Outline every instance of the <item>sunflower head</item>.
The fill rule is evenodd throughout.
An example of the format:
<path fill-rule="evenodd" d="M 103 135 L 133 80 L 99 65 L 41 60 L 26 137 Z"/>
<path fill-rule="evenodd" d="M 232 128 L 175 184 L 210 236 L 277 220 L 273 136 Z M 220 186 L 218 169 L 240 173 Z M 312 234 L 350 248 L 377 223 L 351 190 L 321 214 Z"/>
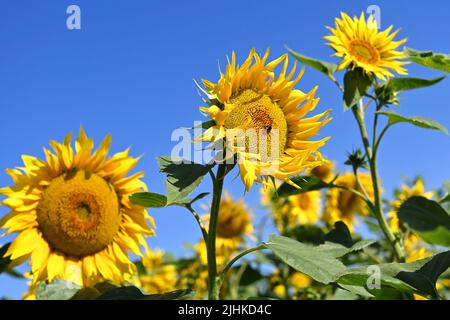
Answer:
<path fill-rule="evenodd" d="M 221 202 L 218 215 L 216 239 L 216 258 L 218 266 L 222 265 L 229 260 L 232 256 L 246 240 L 246 238 L 253 238 L 253 233 L 254 229 L 252 223 L 253 217 L 250 211 L 247 209 L 243 199 L 237 201 L 232 198 L 226 191 Z M 207 251 L 204 241 L 201 241 L 194 247 L 201 264 L 206 265 L 207 263 Z M 209 215 L 205 215 L 201 218 L 207 223 L 204 224 L 208 225 L 209 219 Z"/>
<path fill-rule="evenodd" d="M 423 247 L 418 247 L 414 249 L 409 252 L 407 258 L 406 256 L 406 261 L 407 263 L 412 262 L 418 260 L 424 259 L 432 255 L 432 253 L 422 246 Z"/>
<path fill-rule="evenodd" d="M 252 50 L 242 66 L 237 65 L 235 53 L 217 83 L 203 80 L 208 96 L 211 100 L 210 107 L 201 107 L 200 110 L 213 120 L 215 125 L 206 130 L 196 141 L 216 141 L 225 139 L 228 153 L 238 156 L 240 174 L 247 190 L 257 181 L 265 183 L 270 176 L 292 183 L 289 177 L 298 174 L 306 169 L 312 168 L 325 162 L 318 150 L 329 138 L 324 138 L 317 141 L 310 140 L 329 120 L 328 111 L 311 117 L 304 117 L 315 108 L 319 100 L 314 97 L 317 87 L 307 93 L 294 89 L 301 76 L 303 71 L 295 77 L 295 67 L 288 73 L 288 56 L 284 55 L 268 63 L 269 49 L 262 57 Z M 277 76 L 274 69 L 283 63 L 281 71 Z"/>
<path fill-rule="evenodd" d="M 160 250 L 149 250 L 142 259 L 142 263 L 145 269 L 145 273 L 139 275 L 135 282 L 138 285 L 149 294 L 159 294 L 169 292 L 178 289 L 178 276 L 176 266 L 172 264 L 168 264 L 163 261 L 164 252 Z"/>
<path fill-rule="evenodd" d="M 399 232 L 405 229 L 401 224 L 399 219 L 397 213 L 403 203 L 410 198 L 414 196 L 422 196 L 429 199 L 433 196 L 433 192 L 425 192 L 425 188 L 424 183 L 422 179 L 417 179 L 411 187 L 405 184 L 401 186 L 399 190 L 396 191 L 396 195 L 394 200 L 390 203 L 389 220 L 388 219 L 389 226 L 393 232 Z"/>
<path fill-rule="evenodd" d="M 332 188 L 327 192 L 326 199 L 326 206 L 323 218 L 324 221 L 332 225 L 339 220 L 344 221 L 350 230 L 352 230 L 353 226 L 356 222 L 356 215 L 364 216 L 369 213 L 367 206 L 363 200 L 352 192 L 339 188 Z M 334 184 L 356 190 L 361 192 L 361 189 L 358 184 L 353 173 L 348 172 L 337 178 Z M 366 173 L 358 173 L 358 177 L 362 185 L 371 199 L 373 199 L 374 195 L 371 177 Z"/>
<path fill-rule="evenodd" d="M 217 237 L 225 239 L 234 239 L 241 241 L 244 236 L 250 235 L 253 231 L 253 227 L 251 222 L 252 218 L 251 213 L 247 209 L 243 199 L 236 201 L 226 192 L 221 203 L 218 216 L 217 229 Z"/>
<path fill-rule="evenodd" d="M 70 133 L 61 144 L 52 140 L 50 144 L 53 150 L 45 149 L 45 161 L 29 156 L 23 156 L 24 167 L 7 170 L 14 182 L 13 186 L 0 189 L 0 193 L 7 197 L 1 203 L 12 210 L 0 220 L 1 229 L 7 230 L 5 234 L 18 233 L 5 255 L 18 264 L 30 259 L 32 286 L 39 281 L 59 278 L 87 286 L 99 281 L 108 280 L 117 283 L 121 283 L 135 272 L 135 265 L 128 259 L 127 252 L 141 254 L 140 245 L 148 249 L 144 237 L 155 234 L 147 221 L 154 223 L 144 208 L 129 203 L 129 195 L 146 189 L 146 185 L 139 179 L 143 177 L 142 172 L 127 177 L 128 172 L 134 168 L 139 159 L 129 156 L 129 150 L 107 157 L 112 138 L 108 135 L 95 152 L 93 140 L 87 137 L 81 128 L 73 150 Z"/>
<path fill-rule="evenodd" d="M 216 262 L 218 267 L 224 267 L 225 263 L 229 261 L 237 251 L 238 247 L 237 242 L 230 239 L 218 238 L 216 240 Z M 207 257 L 207 248 L 205 242 L 202 240 L 197 243 L 194 247 L 196 255 L 197 256 L 199 265 L 203 266 L 207 266 L 208 262 Z"/>
<path fill-rule="evenodd" d="M 312 280 L 310 277 L 300 272 L 294 272 L 289 278 L 289 280 L 288 280 L 291 285 L 296 288 L 306 288 L 311 285 Z"/>
<path fill-rule="evenodd" d="M 313 168 L 310 171 L 310 175 L 314 176 L 326 182 L 331 181 L 334 175 L 334 164 L 331 162 L 327 162 L 323 164 Z"/>
<path fill-rule="evenodd" d="M 304 289 L 310 286 L 313 280 L 308 276 L 300 272 L 294 272 L 290 274 L 286 281 L 282 281 L 281 272 L 278 270 L 276 270 L 275 274 L 271 276 L 270 280 L 273 285 L 273 289 L 274 294 L 280 298 L 286 298 L 287 293 L 295 295 L 299 289 Z"/>
<path fill-rule="evenodd" d="M 380 79 L 384 80 L 393 76 L 392 71 L 402 74 L 407 74 L 407 70 L 402 67 L 409 62 L 400 60 L 406 58 L 403 53 L 395 50 L 401 45 L 406 42 L 406 39 L 395 41 L 393 40 L 399 30 L 392 32 L 393 26 L 379 32 L 376 21 L 371 14 L 366 20 L 363 12 L 359 17 L 350 18 L 346 13 L 341 13 L 341 18 L 335 18 L 335 28 L 328 27 L 332 34 L 324 37 L 328 41 L 328 45 L 336 51 L 335 56 L 342 58 L 339 68 L 342 69 L 349 67 L 353 68 L 358 67 L 362 69 L 367 73 L 376 75 Z"/>
<path fill-rule="evenodd" d="M 286 198 L 274 198 L 273 195 L 275 191 L 269 188 L 261 188 L 261 202 L 267 205 L 273 217 L 276 227 L 283 234 L 287 229 L 291 229 L 305 224 L 312 225 L 318 221 L 321 204 L 321 193 L 318 191 L 312 191 L 290 196 Z"/>
<path fill-rule="evenodd" d="M 402 185 L 400 189 L 396 191 L 395 199 L 390 203 L 390 207 L 388 223 L 391 230 L 395 233 L 400 233 L 405 232 L 405 227 L 398 218 L 398 211 L 403 203 L 410 198 L 414 196 L 422 196 L 430 200 L 433 195 L 433 192 L 426 192 L 423 180 L 421 179 L 417 179 L 412 186 Z M 425 245 L 413 232 L 409 232 L 404 239 L 404 246 L 407 256 L 406 260 L 409 262 L 425 258 L 432 254 L 426 250 Z"/>
<path fill-rule="evenodd" d="M 180 270 L 180 276 L 182 280 L 182 287 L 184 288 L 188 287 L 193 289 L 195 293 L 194 299 L 198 300 L 202 300 L 206 297 L 208 290 L 208 271 L 207 266 L 202 263 L 196 261 Z"/>

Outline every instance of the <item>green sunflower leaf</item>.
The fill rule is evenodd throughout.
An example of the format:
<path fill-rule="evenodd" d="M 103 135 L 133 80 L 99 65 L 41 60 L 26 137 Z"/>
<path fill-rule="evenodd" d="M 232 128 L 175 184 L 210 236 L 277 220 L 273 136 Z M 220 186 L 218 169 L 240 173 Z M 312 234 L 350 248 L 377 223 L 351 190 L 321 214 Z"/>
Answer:
<path fill-rule="evenodd" d="M 403 122 L 412 124 L 419 127 L 429 129 L 442 131 L 443 133 L 448 134 L 448 130 L 442 125 L 435 121 L 434 120 L 418 116 L 414 116 L 408 117 L 401 115 L 393 111 L 379 111 L 376 113 L 387 116 L 389 120 L 389 124 L 393 125 L 394 124 Z"/>
<path fill-rule="evenodd" d="M 327 62 L 320 60 L 308 57 L 296 52 L 291 49 L 287 47 L 286 48 L 289 52 L 294 58 L 302 63 L 311 67 L 321 72 L 330 77 L 331 76 L 337 71 L 338 67 L 338 65 L 333 63 Z"/>
<path fill-rule="evenodd" d="M 203 122 L 198 125 L 191 127 L 181 127 L 181 129 L 193 130 L 196 129 L 208 129 L 216 125 L 216 124 L 215 120 L 210 120 Z"/>
<path fill-rule="evenodd" d="M 337 221 L 334 225 L 334 228 L 328 233 L 324 236 L 324 240 L 327 241 L 331 242 L 338 243 L 346 247 L 351 247 L 353 244 L 353 242 L 350 231 L 345 223 L 341 221 Z"/>
<path fill-rule="evenodd" d="M 81 289 L 81 287 L 71 282 L 59 279 L 54 279 L 51 283 L 47 283 L 44 281 L 39 283 L 36 289 L 36 300 L 68 300 L 75 296 L 77 292 Z"/>
<path fill-rule="evenodd" d="M 179 290 L 161 294 L 153 294 L 149 295 L 145 294 L 138 288 L 134 286 L 127 286 L 123 287 L 119 287 L 105 292 L 96 298 L 96 300 L 179 300 L 192 299 L 194 293 L 191 289 Z"/>
<path fill-rule="evenodd" d="M 146 208 L 160 208 L 168 206 L 180 206 L 184 207 L 193 203 L 209 195 L 206 191 L 205 193 L 201 193 L 193 198 L 187 198 L 179 200 L 175 202 L 169 203 L 167 197 L 163 195 L 155 193 L 144 192 L 134 194 L 129 197 L 131 203 L 142 206 Z"/>
<path fill-rule="evenodd" d="M 450 180 L 447 180 L 443 182 L 443 188 L 446 193 L 439 201 L 440 205 L 441 204 L 445 203 L 450 202 Z"/>
<path fill-rule="evenodd" d="M 4 257 L 11 243 L 8 243 L 0 247 L 0 274 L 3 273 L 15 278 L 21 279 L 25 278 L 23 277 L 25 276 L 15 270 L 10 268 L 9 267 L 11 261 L 9 257 Z"/>
<path fill-rule="evenodd" d="M 372 298 L 375 296 L 374 295 L 367 291 L 364 287 L 360 286 L 350 285 L 346 285 L 342 283 L 340 283 L 339 286 L 349 292 L 355 295 L 356 296 L 352 299 L 357 299 L 358 296 L 360 296 L 368 298 Z M 335 297 L 336 299 L 336 294 Z"/>
<path fill-rule="evenodd" d="M 300 188 L 297 188 L 285 182 L 277 190 L 275 196 L 277 195 L 281 197 L 285 197 L 299 194 L 311 191 L 318 190 L 325 188 L 329 188 L 333 186 L 329 184 L 314 176 L 299 176 L 291 179 L 291 181 L 295 183 Z"/>
<path fill-rule="evenodd" d="M 450 214 L 443 209 L 436 201 L 430 200 L 424 197 L 414 196 L 405 201 L 401 206 L 398 212 L 399 220 L 426 242 L 433 244 L 446 246 L 450 247 Z"/>
<path fill-rule="evenodd" d="M 396 277 L 418 289 L 421 293 L 425 293 L 434 299 L 439 299 L 438 294 L 436 288 L 436 283 L 440 275 L 449 269 L 450 265 L 450 250 L 445 252 L 439 253 L 433 256 L 429 259 L 425 259 L 426 263 L 424 264 L 418 269 L 414 271 L 403 271 L 396 275 Z"/>
<path fill-rule="evenodd" d="M 271 234 L 269 242 L 263 244 L 269 249 L 282 261 L 294 269 L 303 273 L 311 277 L 315 280 L 321 283 L 326 284 L 333 282 L 337 279 L 337 275 L 345 271 L 346 267 L 343 263 L 327 252 L 323 252 L 316 247 L 307 245 L 289 238 Z"/>
<path fill-rule="evenodd" d="M 270 235 L 269 242 L 264 243 L 265 247 L 270 250 L 282 261 L 292 267 L 292 268 L 305 274 L 317 281 L 324 284 L 335 282 L 341 273 L 345 273 L 346 268 L 344 264 L 338 259 L 350 253 L 361 249 L 374 243 L 372 240 L 360 241 L 348 248 L 337 243 L 327 242 L 318 246 L 307 245 L 289 238 L 277 235 Z"/>
<path fill-rule="evenodd" d="M 406 47 L 404 49 L 404 54 L 412 61 L 423 66 L 443 71 L 450 73 L 450 55 L 441 53 L 435 53 L 431 51 L 421 51 Z"/>
<path fill-rule="evenodd" d="M 248 265 L 245 269 L 240 279 L 239 285 L 242 286 L 247 286 L 259 281 L 265 277 L 260 273 L 260 271 Z"/>
<path fill-rule="evenodd" d="M 177 203 L 183 200 L 196 189 L 203 179 L 206 174 L 210 171 L 213 165 L 209 164 L 205 165 L 195 163 L 179 158 L 167 156 L 157 158 L 159 166 L 161 172 L 165 173 L 167 177 L 166 182 L 167 202 L 168 204 Z"/>
<path fill-rule="evenodd" d="M 344 103 L 344 109 L 346 110 L 356 105 L 361 98 L 365 95 L 371 86 L 373 82 L 373 78 L 367 74 L 360 68 L 355 68 L 355 69 L 347 71 L 344 76 L 344 93 L 343 97 Z"/>
<path fill-rule="evenodd" d="M 9 258 L 10 257 L 4 257 L 11 243 L 8 243 L 0 247 L 0 274 L 7 271 L 8 269 L 8 267 L 11 261 Z"/>
<path fill-rule="evenodd" d="M 148 208 L 156 208 L 165 207 L 167 204 L 167 197 L 163 195 L 155 193 L 147 192 L 143 192 L 139 193 L 135 193 L 129 197 L 131 203 Z"/>
<path fill-rule="evenodd" d="M 341 286 L 348 287 L 350 286 L 354 288 L 361 287 L 367 290 L 372 291 L 368 287 L 368 283 L 372 274 L 369 271 L 368 267 L 358 267 L 356 268 L 351 268 L 344 274 L 339 277 L 336 282 Z M 386 288 L 393 288 L 401 292 L 408 293 L 412 293 L 415 291 L 414 287 L 395 277 L 384 273 L 380 270 L 380 278 L 376 280 L 379 281 L 379 290 Z"/>
<path fill-rule="evenodd" d="M 208 192 L 204 192 L 199 194 L 193 198 L 187 198 L 180 200 L 176 201 L 178 202 L 169 203 L 168 205 L 175 205 L 185 207 L 189 205 L 191 205 L 195 202 L 209 195 L 209 193 Z"/>
<path fill-rule="evenodd" d="M 387 82 L 385 86 L 390 90 L 399 91 L 416 89 L 431 86 L 438 83 L 443 80 L 447 76 L 442 76 L 432 79 L 425 79 L 409 77 L 392 78 Z"/>
<path fill-rule="evenodd" d="M 355 267 L 347 269 L 344 273 L 338 276 L 337 283 L 348 286 L 361 286 L 373 293 L 372 290 L 379 291 L 388 288 L 393 288 L 401 292 L 412 294 L 413 293 L 419 293 L 428 297 L 437 298 L 436 283 L 440 275 L 450 268 L 450 251 L 446 251 L 427 258 L 409 263 L 391 263 L 367 266 Z M 379 288 L 368 288 L 368 283 L 375 284 L 370 279 L 376 279 L 379 283 Z"/>

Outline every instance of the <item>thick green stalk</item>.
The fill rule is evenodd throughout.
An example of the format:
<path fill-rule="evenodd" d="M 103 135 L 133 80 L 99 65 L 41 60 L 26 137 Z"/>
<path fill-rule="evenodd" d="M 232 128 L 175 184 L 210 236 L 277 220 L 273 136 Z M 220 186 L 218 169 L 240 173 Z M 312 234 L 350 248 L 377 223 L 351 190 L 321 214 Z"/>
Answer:
<path fill-rule="evenodd" d="M 354 106 L 352 110 L 358 125 L 366 154 L 368 159 L 374 192 L 374 208 L 373 206 L 374 213 L 383 232 L 386 238 L 389 242 L 392 248 L 392 251 L 396 260 L 400 261 L 404 261 L 405 257 L 404 249 L 399 241 L 391 231 L 385 218 L 382 206 L 381 188 L 379 183 L 377 163 L 376 157 L 373 156 L 365 124 L 363 111 L 358 106 Z"/>
<path fill-rule="evenodd" d="M 226 172 L 226 164 L 219 164 L 216 175 L 213 180 L 213 196 L 210 215 L 208 233 L 207 250 L 208 272 L 208 296 L 210 300 L 219 300 L 219 288 L 216 281 L 217 275 L 216 250 L 216 240 L 217 222 L 222 194 L 224 180 Z"/>

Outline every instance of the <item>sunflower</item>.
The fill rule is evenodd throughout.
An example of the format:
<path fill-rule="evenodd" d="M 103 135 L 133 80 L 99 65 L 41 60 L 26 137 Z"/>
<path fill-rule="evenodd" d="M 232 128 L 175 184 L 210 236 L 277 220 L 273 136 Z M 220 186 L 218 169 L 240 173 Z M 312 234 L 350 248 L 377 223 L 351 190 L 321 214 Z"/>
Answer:
<path fill-rule="evenodd" d="M 281 275 L 278 269 L 273 276 L 269 280 L 274 284 L 273 291 L 276 296 L 280 298 L 285 298 L 287 293 L 294 294 L 294 300 L 298 291 L 298 290 L 307 288 L 312 284 L 312 279 L 308 276 L 300 272 L 294 272 L 290 274 L 286 281 L 282 281 Z"/>
<path fill-rule="evenodd" d="M 397 213 L 403 203 L 410 198 L 414 196 L 421 196 L 429 199 L 433 196 L 434 192 L 425 192 L 425 187 L 422 179 L 417 179 L 414 184 L 410 187 L 407 185 L 402 185 L 400 189 L 396 193 L 396 197 L 390 204 L 391 209 L 389 212 L 389 217 L 388 221 L 390 229 L 395 233 L 401 233 L 406 231 L 404 226 L 399 219 Z M 426 258 L 431 254 L 424 248 L 424 243 L 413 233 L 409 232 L 404 240 L 404 244 L 408 262 Z"/>
<path fill-rule="evenodd" d="M 248 191 L 255 181 L 266 183 L 269 176 L 285 181 L 296 186 L 289 177 L 326 162 L 318 150 L 329 138 L 313 141 L 309 140 L 331 119 L 327 117 L 329 111 L 307 118 L 305 116 L 317 106 L 319 99 L 314 97 L 317 87 L 307 93 L 294 89 L 303 74 L 303 69 L 295 79 L 295 66 L 288 74 L 288 56 L 284 55 L 273 61 L 267 62 L 269 50 L 261 57 L 252 49 L 242 66 L 237 65 L 235 53 L 217 83 L 203 80 L 210 106 L 199 108 L 203 113 L 213 120 L 215 124 L 194 140 L 216 142 L 225 138 L 228 154 L 237 155 L 241 178 Z M 274 69 L 284 62 L 281 73 L 276 77 Z"/>
<path fill-rule="evenodd" d="M 395 199 L 390 203 L 389 220 L 389 226 L 393 232 L 399 232 L 405 229 L 398 218 L 397 213 L 403 203 L 410 198 L 414 196 L 421 196 L 429 199 L 433 196 L 433 192 L 425 192 L 425 188 L 424 183 L 422 179 L 417 179 L 411 187 L 405 184 L 401 186 L 400 190 L 397 190 Z"/>
<path fill-rule="evenodd" d="M 144 274 L 139 275 L 138 279 L 134 282 L 149 294 L 159 294 L 164 293 L 178 289 L 178 276 L 176 266 L 172 264 L 168 264 L 163 261 L 164 255 L 165 253 L 161 250 L 148 250 L 142 260 L 142 264 L 145 269 Z"/>
<path fill-rule="evenodd" d="M 334 176 L 334 165 L 332 162 L 328 162 L 318 166 L 310 170 L 309 174 L 318 178 L 326 182 L 330 182 Z"/>
<path fill-rule="evenodd" d="M 306 224 L 313 225 L 318 221 L 321 205 L 321 195 L 320 191 L 312 191 L 291 196 L 284 198 L 273 198 L 274 190 L 267 188 L 261 188 L 261 202 L 268 207 L 273 217 L 275 224 L 280 232 L 284 233 L 287 228 L 294 228 L 300 225 L 304 225 Z"/>
<path fill-rule="evenodd" d="M 362 69 L 368 74 L 373 74 L 384 81 L 394 75 L 390 70 L 402 75 L 407 74 L 407 70 L 403 66 L 409 63 L 401 60 L 406 58 L 403 53 L 395 50 L 407 40 L 393 41 L 399 30 L 391 33 L 393 25 L 383 31 L 378 30 L 376 21 L 371 14 L 368 18 L 367 22 L 363 12 L 359 17 L 350 18 L 347 14 L 342 12 L 340 18 L 335 18 L 335 28 L 328 27 L 332 34 L 323 38 L 329 41 L 328 45 L 337 52 L 333 55 L 342 58 L 339 69 L 344 69 L 348 67 L 355 68 L 357 67 Z"/>
<path fill-rule="evenodd" d="M 367 205 L 361 198 L 350 191 L 344 190 L 340 188 L 332 188 L 327 192 L 326 199 L 326 206 L 323 217 L 324 221 L 331 225 L 338 221 L 344 221 L 351 231 L 356 221 L 355 214 L 362 216 L 368 215 L 369 211 Z M 359 186 L 353 173 L 348 172 L 342 175 L 335 180 L 334 184 L 356 190 L 361 192 L 361 188 Z M 366 173 L 358 173 L 358 177 L 363 187 L 366 191 L 369 197 L 373 200 L 374 195 L 371 177 Z"/>
<path fill-rule="evenodd" d="M 23 156 L 24 167 L 6 170 L 14 182 L 14 186 L 0 189 L 0 193 L 8 197 L 1 203 L 12 210 L 0 220 L 0 226 L 7 231 L 3 234 L 18 233 L 5 255 L 18 264 L 30 259 L 32 286 L 43 280 L 51 281 L 57 277 L 84 286 L 89 286 L 99 281 L 108 280 L 115 283 L 121 283 L 135 272 L 135 266 L 126 255 L 128 251 L 134 254 L 141 255 L 140 245 L 149 250 L 144 237 L 155 234 L 147 221 L 154 222 L 144 208 L 129 203 L 129 195 L 146 189 L 146 185 L 140 180 L 144 176 L 142 172 L 127 176 L 128 172 L 135 167 L 139 159 L 129 156 L 129 149 L 108 158 L 108 152 L 111 142 L 111 136 L 107 136 L 95 152 L 93 140 L 87 136 L 81 128 L 73 151 L 71 144 L 71 134 L 67 135 L 63 143 L 49 141 L 53 151 L 44 148 L 46 161 L 29 156 Z"/>
<path fill-rule="evenodd" d="M 190 264 L 186 264 L 184 267 L 179 270 L 180 277 L 182 284 L 181 288 L 191 288 L 195 294 L 194 299 L 198 300 L 202 300 L 207 297 L 208 289 L 208 268 L 206 264 L 200 260 L 197 255 Z M 226 280 L 224 284 L 226 286 Z"/>
<path fill-rule="evenodd" d="M 226 191 L 221 202 L 218 215 L 216 238 L 216 257 L 218 266 L 222 265 L 229 260 L 239 247 L 242 244 L 246 241 L 246 237 L 252 239 L 254 230 L 252 223 L 253 217 L 250 211 L 246 209 L 246 205 L 243 199 L 237 201 L 230 196 Z M 196 250 L 203 264 L 207 264 L 207 255 L 206 246 L 202 240 L 196 246 Z M 209 221 L 209 215 L 207 215 L 202 218 L 207 222 Z"/>

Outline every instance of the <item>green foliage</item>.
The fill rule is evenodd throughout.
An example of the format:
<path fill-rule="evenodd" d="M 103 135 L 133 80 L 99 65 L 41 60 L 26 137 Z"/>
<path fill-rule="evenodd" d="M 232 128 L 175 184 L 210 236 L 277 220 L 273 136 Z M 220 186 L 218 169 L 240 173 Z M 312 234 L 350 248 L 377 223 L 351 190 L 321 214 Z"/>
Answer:
<path fill-rule="evenodd" d="M 448 130 L 443 126 L 437 122 L 433 120 L 418 116 L 413 116 L 409 117 L 403 116 L 393 111 L 378 111 L 377 113 L 387 116 L 389 120 L 389 124 L 392 125 L 397 123 L 401 123 L 403 122 L 412 124 L 419 127 L 429 129 L 441 131 L 448 135 Z"/>
<path fill-rule="evenodd" d="M 103 293 L 95 299 L 98 300 L 180 300 L 191 299 L 193 296 L 193 291 L 189 289 L 173 291 L 168 293 L 147 295 L 143 293 L 140 289 L 134 286 L 127 286 L 123 287 L 117 287 Z"/>
<path fill-rule="evenodd" d="M 9 265 L 11 261 L 9 258 L 3 256 L 6 254 L 6 253 L 11 243 L 8 243 L 1 247 L 0 248 L 0 274 L 7 271 Z"/>
<path fill-rule="evenodd" d="M 446 76 L 442 76 L 432 79 L 425 79 L 409 77 L 395 78 L 391 78 L 385 85 L 386 88 L 390 90 L 399 91 L 409 90 L 427 87 L 431 86 L 438 83 L 443 80 Z"/>
<path fill-rule="evenodd" d="M 440 253 L 428 258 L 408 263 L 389 263 L 376 265 L 379 271 L 381 289 L 388 287 L 396 289 L 398 291 L 411 294 L 418 293 L 433 298 L 437 298 L 436 288 L 436 282 L 440 275 L 450 267 L 450 251 Z M 345 273 L 341 274 L 336 283 L 346 285 L 366 287 L 369 279 L 373 274 L 365 267 L 356 267 L 347 269 Z"/>
<path fill-rule="evenodd" d="M 367 75 L 363 70 L 359 68 L 355 68 L 355 69 L 347 71 L 344 77 L 344 109 L 346 110 L 356 105 L 361 98 L 365 95 L 371 86 L 373 82 L 373 76 Z"/>
<path fill-rule="evenodd" d="M 183 200 L 200 184 L 204 177 L 211 169 L 214 165 L 204 165 L 188 162 L 180 158 L 173 158 L 169 156 L 164 156 L 162 157 L 158 157 L 158 164 L 161 172 L 166 174 L 167 178 L 166 182 L 167 202 L 170 203 L 176 203 Z"/>
<path fill-rule="evenodd" d="M 338 276 L 337 283 L 345 288 L 352 287 L 354 293 L 357 287 L 367 290 L 366 288 L 372 274 L 366 266 L 362 267 L 358 267 L 352 268 L 347 269 L 344 273 Z M 401 280 L 394 277 L 395 274 L 393 275 L 386 273 L 380 268 L 380 280 L 379 278 L 380 289 L 392 288 L 400 292 L 407 293 L 411 293 L 415 291 L 414 287 L 406 283 Z M 376 265 L 379 267 L 383 267 L 380 265 Z"/>
<path fill-rule="evenodd" d="M 202 193 L 193 198 L 188 198 L 177 200 L 177 202 L 168 203 L 168 200 L 166 196 L 159 194 L 147 192 L 140 192 L 142 193 L 137 193 L 130 196 L 130 201 L 134 204 L 142 206 L 148 208 L 159 208 L 163 207 L 176 205 L 186 207 L 184 206 L 190 205 L 196 201 L 206 197 L 210 193 Z"/>
<path fill-rule="evenodd" d="M 380 83 L 376 85 L 374 90 L 377 97 L 381 105 L 385 105 L 392 104 L 397 106 L 399 105 L 398 94 L 403 91 L 410 90 L 427 87 L 431 86 L 440 82 L 446 77 L 442 76 L 432 79 L 426 79 L 410 77 L 391 78 L 385 83 Z"/>
<path fill-rule="evenodd" d="M 54 279 L 51 283 L 43 282 L 45 281 L 39 283 L 36 289 L 36 300 L 68 300 L 75 296 L 75 295 L 81 288 L 81 287 L 73 283 L 63 280 L 59 279 Z"/>
<path fill-rule="evenodd" d="M 373 241 L 367 241 L 359 242 L 348 248 L 340 244 L 329 242 L 316 246 L 310 246 L 286 237 L 271 234 L 269 242 L 265 243 L 266 248 L 270 249 L 279 259 L 290 266 L 294 269 L 303 273 L 309 276 L 320 283 L 327 284 L 334 282 L 341 273 L 345 272 L 346 267 L 338 258 L 342 257 L 347 254 L 361 249 L 373 243 Z"/>
<path fill-rule="evenodd" d="M 40 282 L 36 290 L 36 299 L 39 300 L 178 300 L 189 299 L 193 297 L 193 291 L 189 289 L 173 291 L 161 294 L 153 294 L 149 295 L 145 294 L 138 288 L 134 286 L 126 286 L 120 287 L 107 282 L 99 283 L 92 287 L 88 287 L 82 288 L 77 285 L 67 281 L 59 279 L 55 279 L 50 283 Z"/>
<path fill-rule="evenodd" d="M 353 242 L 350 231 L 345 223 L 341 221 L 337 221 L 334 225 L 334 227 L 329 233 L 325 235 L 324 240 L 327 241 L 337 243 L 343 245 L 343 246 L 348 248 L 352 246 Z"/>
<path fill-rule="evenodd" d="M 299 194 L 311 191 L 318 190 L 325 188 L 329 188 L 331 185 L 314 176 L 299 176 L 291 179 L 299 188 L 297 188 L 285 182 L 277 190 L 277 195 L 281 197 L 285 197 Z"/>
<path fill-rule="evenodd" d="M 216 124 L 215 120 L 211 120 L 203 122 L 200 126 L 202 129 L 206 129 L 205 130 L 210 128 L 216 125 Z"/>
<path fill-rule="evenodd" d="M 388 83 L 377 83 L 374 87 L 374 91 L 375 95 L 378 100 L 380 105 L 392 105 L 390 104 L 397 106 L 399 105 L 399 101 L 398 96 L 399 92 L 394 90 L 390 87 L 386 85 Z"/>
<path fill-rule="evenodd" d="M 239 285 L 244 286 L 248 286 L 254 284 L 254 283 L 259 281 L 264 278 L 260 271 L 247 265 L 240 279 Z"/>
<path fill-rule="evenodd" d="M 305 243 L 315 244 L 319 244 L 324 242 L 325 233 L 322 227 L 314 225 L 302 224 L 304 225 L 300 225 L 293 227 L 287 227 L 284 231 L 282 235 L 287 237 L 296 239 L 298 241 Z"/>
<path fill-rule="evenodd" d="M 421 51 L 406 47 L 404 49 L 404 54 L 412 61 L 418 64 L 431 68 L 436 69 L 450 73 L 450 55 L 441 53 L 435 53 L 431 51 Z"/>
<path fill-rule="evenodd" d="M 5 273 L 15 278 L 19 278 L 20 279 L 25 277 L 20 273 L 8 267 L 10 266 L 11 261 L 9 257 L 4 257 L 11 243 L 8 243 L 0 247 L 0 274 Z"/>
<path fill-rule="evenodd" d="M 408 263 L 386 263 L 354 267 L 347 267 L 339 259 L 350 253 L 361 250 L 375 243 L 370 240 L 360 241 L 351 245 L 347 228 L 341 223 L 336 223 L 335 228 L 329 234 L 328 239 L 343 241 L 347 246 L 338 243 L 326 242 L 318 246 L 307 245 L 288 238 L 276 235 L 270 235 L 270 241 L 265 244 L 279 259 L 294 269 L 309 276 L 318 282 L 325 284 L 336 283 L 342 288 L 354 294 L 365 297 L 372 297 L 380 295 L 382 290 L 391 289 L 408 294 L 416 293 L 433 298 L 437 298 L 436 283 L 440 275 L 450 268 L 450 251 L 439 253 L 428 258 Z M 378 277 L 380 288 L 368 286 L 372 276 Z M 371 270 L 378 270 L 378 274 L 374 274 Z"/>
<path fill-rule="evenodd" d="M 450 202 L 450 180 L 448 180 L 443 182 L 443 190 L 444 194 L 440 200 L 439 201 L 440 204 L 442 204 Z"/>
<path fill-rule="evenodd" d="M 133 204 L 142 206 L 148 208 L 156 208 L 165 207 L 167 204 L 167 197 L 163 195 L 155 193 L 147 192 L 142 192 L 140 193 L 136 193 L 131 196 L 130 195 L 130 200 Z"/>
<path fill-rule="evenodd" d="M 336 280 L 336 275 L 342 272 L 346 269 L 344 264 L 331 255 L 316 249 L 316 247 L 310 246 L 304 244 L 288 238 L 276 235 L 271 235 L 269 242 L 265 243 L 265 246 L 269 249 L 281 260 L 296 270 L 302 272 L 317 281 L 324 284 L 328 284 Z"/>
<path fill-rule="evenodd" d="M 158 158 L 158 163 L 161 171 L 167 175 L 166 184 L 165 183 L 167 196 L 161 194 L 146 192 L 137 193 L 130 196 L 130 201 L 134 204 L 149 208 L 159 208 L 173 205 L 184 206 L 190 205 L 194 202 L 203 198 L 209 194 L 207 193 L 202 193 L 192 198 L 187 198 L 198 186 L 209 171 L 214 165 L 204 165 L 188 162 L 180 158 L 174 158 L 167 156 Z"/>
<path fill-rule="evenodd" d="M 338 65 L 333 63 L 323 61 L 305 56 L 290 49 L 290 48 L 286 48 L 292 56 L 296 59 L 302 63 L 311 67 L 323 73 L 329 77 L 332 77 L 335 72 L 337 71 L 338 67 Z"/>
<path fill-rule="evenodd" d="M 368 169 L 368 166 L 366 157 L 360 149 L 357 149 L 352 152 L 348 154 L 348 159 L 343 163 L 350 166 L 355 169 L 363 168 L 364 169 Z"/>
<path fill-rule="evenodd" d="M 413 271 L 401 271 L 396 277 L 411 285 L 421 292 L 426 294 L 430 296 L 434 299 L 438 299 L 438 294 L 436 290 L 436 283 L 440 275 L 449 269 L 450 265 L 450 251 L 446 251 L 435 255 L 430 259 L 425 259 L 426 263 L 421 266 L 420 269 Z"/>
<path fill-rule="evenodd" d="M 425 241 L 432 244 L 442 245 L 450 247 L 450 215 L 435 201 L 420 196 L 416 196 L 408 199 L 402 204 L 398 212 L 398 217 L 404 224 Z"/>
<path fill-rule="evenodd" d="M 117 288 L 119 287 L 109 282 L 102 282 L 90 287 L 86 287 L 79 290 L 76 294 L 72 296 L 71 300 L 93 300 L 97 298 L 104 293 Z"/>

